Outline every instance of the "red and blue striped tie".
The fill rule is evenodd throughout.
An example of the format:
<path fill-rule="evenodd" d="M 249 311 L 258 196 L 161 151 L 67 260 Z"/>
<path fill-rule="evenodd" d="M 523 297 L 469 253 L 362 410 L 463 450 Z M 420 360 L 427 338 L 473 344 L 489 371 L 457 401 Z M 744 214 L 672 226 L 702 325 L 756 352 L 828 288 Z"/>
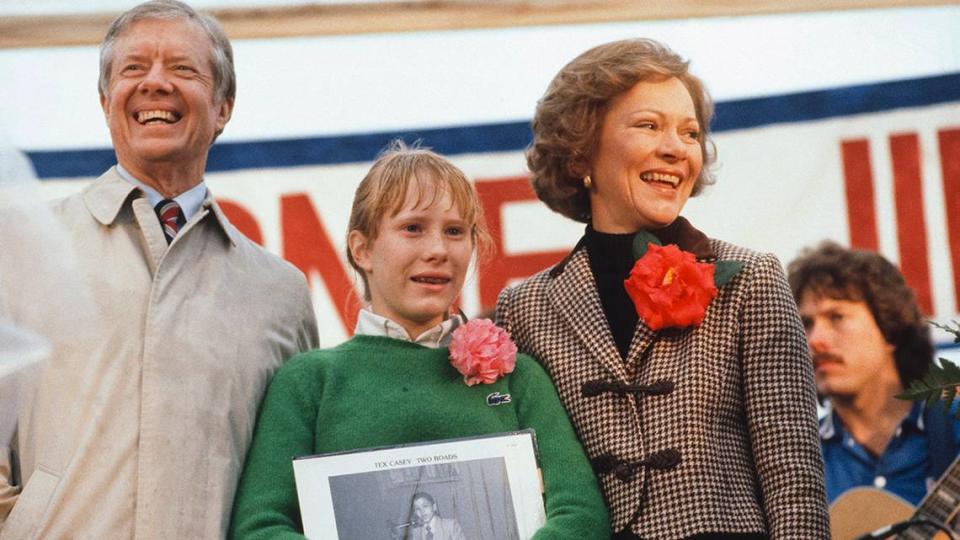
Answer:
<path fill-rule="evenodd" d="M 168 244 L 171 243 L 174 237 L 183 226 L 186 220 L 178 203 L 171 199 L 164 199 L 156 205 L 155 210 L 161 223 Z"/>

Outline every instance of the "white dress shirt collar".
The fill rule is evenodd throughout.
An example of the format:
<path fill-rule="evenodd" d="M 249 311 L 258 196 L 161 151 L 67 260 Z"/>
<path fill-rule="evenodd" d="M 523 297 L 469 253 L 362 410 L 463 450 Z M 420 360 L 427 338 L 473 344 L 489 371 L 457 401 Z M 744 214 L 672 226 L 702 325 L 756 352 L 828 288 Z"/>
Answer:
<path fill-rule="evenodd" d="M 412 342 L 430 348 L 438 348 L 448 346 L 452 332 L 464 322 L 459 314 L 454 315 L 426 331 L 414 339 L 410 337 L 406 330 L 399 324 L 387 318 L 374 313 L 368 309 L 364 308 L 359 311 L 354 334 L 387 337 Z"/>
<path fill-rule="evenodd" d="M 185 218 L 188 221 L 199 211 L 207 195 L 207 188 L 202 180 L 200 183 L 185 192 L 173 198 L 178 203 Z M 155 207 L 160 201 L 166 198 L 153 188 L 134 177 L 118 163 L 116 169 L 120 177 L 142 190 L 151 206 Z"/>

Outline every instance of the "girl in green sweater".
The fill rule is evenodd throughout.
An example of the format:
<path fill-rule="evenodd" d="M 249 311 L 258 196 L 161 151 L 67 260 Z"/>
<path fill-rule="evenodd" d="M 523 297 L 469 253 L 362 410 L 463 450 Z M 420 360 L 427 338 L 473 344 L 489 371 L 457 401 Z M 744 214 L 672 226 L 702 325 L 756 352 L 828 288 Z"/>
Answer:
<path fill-rule="evenodd" d="M 293 457 L 373 447 L 447 439 L 533 428 L 536 435 L 543 478 L 546 521 L 534 539 L 597 539 L 610 537 L 608 516 L 595 477 L 548 376 L 532 358 L 517 353 L 507 334 L 486 320 L 466 322 L 450 309 L 462 288 L 471 259 L 489 245 L 478 198 L 463 172 L 434 152 L 397 143 L 379 157 L 356 191 L 349 223 L 347 258 L 363 280 L 368 306 L 360 312 L 354 338 L 336 347 L 304 353 L 290 360 L 277 372 L 266 394 L 235 500 L 230 536 L 237 538 L 303 538 L 292 461 Z M 473 537 L 465 527 L 466 540 L 488 540 Z M 496 393 L 501 399 L 487 400 Z"/>

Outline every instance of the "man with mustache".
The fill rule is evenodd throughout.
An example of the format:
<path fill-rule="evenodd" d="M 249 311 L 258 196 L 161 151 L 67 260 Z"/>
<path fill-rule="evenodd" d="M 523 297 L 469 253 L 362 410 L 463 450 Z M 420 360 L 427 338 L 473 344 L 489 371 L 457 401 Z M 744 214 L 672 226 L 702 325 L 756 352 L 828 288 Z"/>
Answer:
<path fill-rule="evenodd" d="M 825 482 L 830 503 L 850 488 L 867 485 L 886 490 L 916 506 L 954 459 L 960 448 L 960 424 L 938 406 L 930 407 L 894 398 L 914 380 L 924 375 L 934 358 L 928 325 L 901 273 L 888 261 L 874 252 L 847 249 L 829 241 L 805 251 L 788 266 L 788 279 L 799 308 L 814 364 L 817 390 L 829 413 L 821 421 L 820 432 L 825 464 Z"/>

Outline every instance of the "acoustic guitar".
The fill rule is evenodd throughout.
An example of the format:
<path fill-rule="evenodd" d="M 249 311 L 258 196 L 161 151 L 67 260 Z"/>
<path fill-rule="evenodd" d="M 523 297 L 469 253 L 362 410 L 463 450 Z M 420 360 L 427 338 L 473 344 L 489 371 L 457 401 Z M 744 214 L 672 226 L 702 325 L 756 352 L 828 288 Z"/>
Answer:
<path fill-rule="evenodd" d="M 830 509 L 832 540 L 851 540 L 885 526 L 912 519 L 924 519 L 947 525 L 957 517 L 960 506 L 960 457 L 958 457 L 945 472 L 934 487 L 915 509 L 906 501 L 888 492 L 869 487 L 861 487 L 848 490 L 835 500 Z M 933 527 L 914 526 L 900 533 L 896 538 L 902 540 L 948 540 L 949 536 Z"/>

